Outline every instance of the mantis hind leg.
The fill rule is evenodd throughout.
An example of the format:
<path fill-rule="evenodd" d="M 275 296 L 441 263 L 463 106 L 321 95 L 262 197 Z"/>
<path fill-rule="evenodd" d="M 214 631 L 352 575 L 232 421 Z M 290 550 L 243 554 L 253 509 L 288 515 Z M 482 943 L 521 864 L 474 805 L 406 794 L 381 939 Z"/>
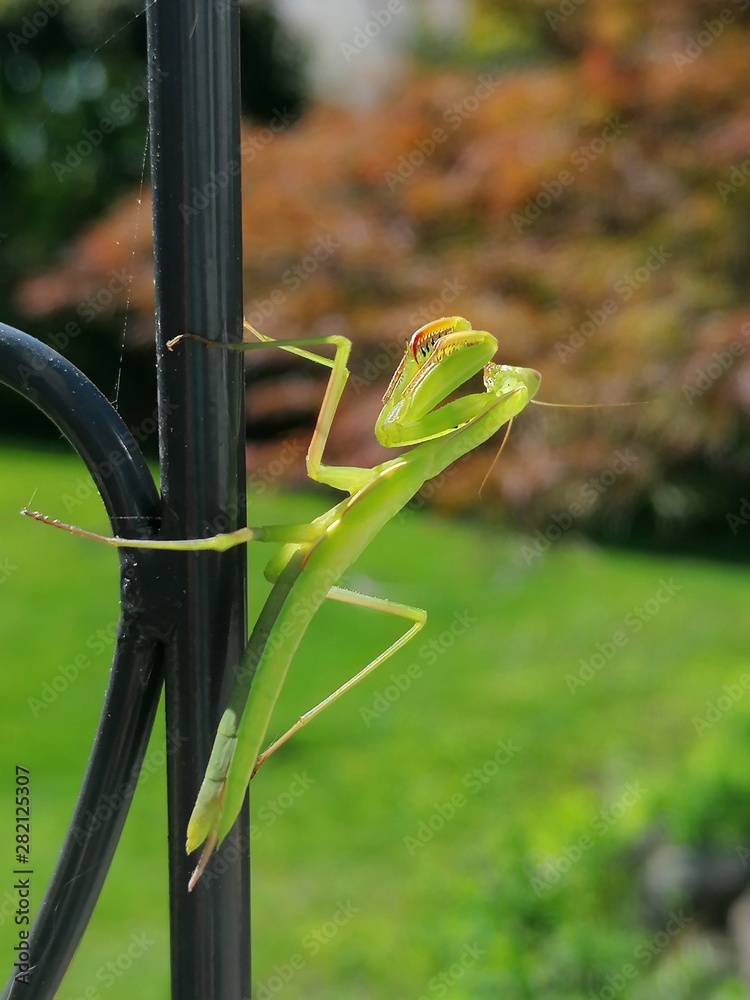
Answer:
<path fill-rule="evenodd" d="M 331 587 L 326 596 L 334 600 L 360 607 L 381 611 L 411 620 L 412 624 L 407 631 L 378 656 L 352 677 L 319 703 L 300 717 L 295 724 L 259 755 L 253 771 L 253 776 L 263 762 L 285 743 L 291 737 L 336 700 L 366 677 L 407 643 L 419 632 L 426 622 L 427 615 L 424 610 L 378 598 L 364 595 L 338 587 Z"/>

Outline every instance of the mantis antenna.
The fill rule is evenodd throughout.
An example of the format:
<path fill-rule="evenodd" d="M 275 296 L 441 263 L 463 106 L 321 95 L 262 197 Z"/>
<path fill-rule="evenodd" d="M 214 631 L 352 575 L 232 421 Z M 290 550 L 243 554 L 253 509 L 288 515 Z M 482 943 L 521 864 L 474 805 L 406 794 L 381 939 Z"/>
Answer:
<path fill-rule="evenodd" d="M 563 408 L 608 408 L 625 407 L 641 405 L 646 405 L 651 401 L 642 401 L 620 402 L 615 403 L 583 404 L 557 403 L 541 401 L 532 398 L 529 402 L 535 405 L 539 405 L 548 407 Z"/>
<path fill-rule="evenodd" d="M 507 424 L 507 426 L 500 445 L 496 454 L 481 483 L 478 493 L 480 500 L 482 499 L 482 495 L 484 488 L 494 469 L 507 442 L 513 421 L 512 416 Z"/>
<path fill-rule="evenodd" d="M 528 401 L 535 405 L 558 408 L 583 408 L 587 409 L 624 407 L 642 405 L 647 405 L 648 401 L 641 401 L 595 404 L 572 404 L 548 402 L 532 399 Z M 481 501 L 483 491 L 506 445 L 513 421 L 512 417 L 508 422 L 501 444 L 490 466 L 481 483 L 478 494 Z"/>

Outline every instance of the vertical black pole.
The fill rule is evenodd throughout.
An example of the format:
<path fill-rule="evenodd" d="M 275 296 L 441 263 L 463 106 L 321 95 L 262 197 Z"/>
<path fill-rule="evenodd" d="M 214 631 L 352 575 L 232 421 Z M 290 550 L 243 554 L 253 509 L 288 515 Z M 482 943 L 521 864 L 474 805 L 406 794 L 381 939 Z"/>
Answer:
<path fill-rule="evenodd" d="M 202 537 L 245 523 L 243 366 L 241 355 L 186 343 L 168 353 L 165 342 L 181 333 L 192 332 L 220 341 L 240 340 L 242 335 L 242 296 L 239 153 L 239 9 L 236 0 L 159 0 L 148 7 L 151 146 L 162 493 L 165 507 L 164 536 Z M 220 878 L 204 879 L 190 895 L 186 884 L 197 857 L 185 857 L 185 830 L 207 759 L 222 705 L 222 677 L 238 660 L 246 638 L 245 551 L 243 547 L 220 555 L 212 553 L 175 557 L 173 585 L 179 605 L 175 632 L 166 652 L 166 729 L 178 751 L 168 756 L 169 842 L 172 1000 L 240 1000 L 249 997 L 249 843 L 246 810 L 223 846 Z"/>

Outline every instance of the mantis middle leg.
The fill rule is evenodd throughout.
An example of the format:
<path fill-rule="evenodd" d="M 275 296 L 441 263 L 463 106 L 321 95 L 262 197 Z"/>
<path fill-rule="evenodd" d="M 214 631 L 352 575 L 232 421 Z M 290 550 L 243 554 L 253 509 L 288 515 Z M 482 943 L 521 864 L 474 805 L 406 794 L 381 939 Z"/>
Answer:
<path fill-rule="evenodd" d="M 378 656 L 328 696 L 300 717 L 291 727 L 260 754 L 253 771 L 253 776 L 263 762 L 285 743 L 291 737 L 336 700 L 370 674 L 413 638 L 423 627 L 427 618 L 426 611 L 411 606 L 361 594 L 338 587 L 332 587 L 326 596 L 331 599 L 356 606 L 380 611 L 411 620 L 413 623 L 407 631 Z"/>

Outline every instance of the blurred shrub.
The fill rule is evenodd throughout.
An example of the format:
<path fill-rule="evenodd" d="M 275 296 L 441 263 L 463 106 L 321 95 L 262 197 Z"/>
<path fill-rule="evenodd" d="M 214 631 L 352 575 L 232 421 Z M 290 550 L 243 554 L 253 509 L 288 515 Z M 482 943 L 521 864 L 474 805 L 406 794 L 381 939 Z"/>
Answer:
<path fill-rule="evenodd" d="M 750 781 L 741 748 L 745 747 L 750 737 L 750 711 L 743 701 L 736 703 L 747 693 L 738 682 L 723 686 L 712 700 L 706 703 L 705 710 L 692 719 L 698 740 L 682 762 L 682 773 L 661 788 L 654 797 L 654 804 L 660 823 L 671 841 L 700 847 L 723 846 L 737 852 L 741 863 L 745 868 L 750 854 Z M 684 794 L 688 786 L 691 794 Z"/>
<path fill-rule="evenodd" d="M 129 254 L 133 231 L 141 225 L 150 234 L 147 208 L 127 222 L 125 230 L 112 237 L 122 241 L 99 287 L 100 301 L 84 302 L 52 326 L 42 314 L 32 317 L 21 309 L 13 290 L 32 273 L 66 256 L 65 244 L 124 195 L 138 190 L 144 177 L 148 179 L 146 64 L 146 22 L 144 12 L 118 0 L 94 0 L 84 5 L 53 0 L 0 1 L 0 171 L 3 211 L 0 226 L 0 318 L 46 340 L 69 356 L 109 393 L 114 385 L 119 362 L 122 319 L 113 324 L 108 293 L 126 296 L 131 272 Z M 257 70 L 242 79 L 243 112 L 262 123 L 282 107 L 294 119 L 303 105 L 302 57 L 279 30 L 268 4 L 242 8 L 241 58 Z M 130 358 L 120 403 L 134 424 L 153 412 L 154 377 L 151 357 Z M 0 402 L 3 427 L 42 435 L 51 433 L 48 423 L 9 393 Z"/>
<path fill-rule="evenodd" d="M 586 0 L 531 9 L 526 4 L 477 4 L 465 48 L 476 68 L 416 73 L 385 107 L 362 114 L 316 106 L 293 128 L 280 110 L 270 128 L 245 129 L 242 149 L 246 315 L 272 337 L 341 332 L 354 339 L 353 377 L 331 437 L 330 461 L 373 464 L 384 456 L 371 435 L 380 397 L 406 337 L 427 319 L 457 313 L 498 335 L 501 362 L 536 366 L 543 374 L 542 399 L 570 403 L 649 401 L 648 406 L 606 411 L 537 410 L 520 416 L 491 486 L 520 522 L 546 534 L 552 525 L 574 524 L 615 531 L 636 516 L 674 532 L 711 518 L 726 533 L 724 516 L 737 502 L 750 465 L 746 412 L 750 404 L 750 309 L 747 304 L 750 119 L 747 3 L 731 0 L 724 6 L 677 0 L 655 6 L 630 0 Z M 60 266 L 20 286 L 17 299 L 28 315 L 56 315 L 56 322 L 106 290 L 112 269 L 132 270 L 130 335 L 134 341 L 152 336 L 151 228 L 141 225 L 134 238 L 136 199 L 133 195 L 77 240 Z M 274 438 L 272 445 L 253 446 L 252 459 L 264 465 L 311 425 L 320 398 L 319 373 L 289 357 L 252 358 L 248 415 L 251 440 Z M 474 504 L 490 460 L 489 449 L 468 459 L 432 493 L 432 502 L 452 509 Z M 536 65 L 500 73 L 520 33 L 536 43 Z M 127 292 L 108 294 L 103 313 L 123 308 Z M 284 475 L 301 480 L 304 470 L 290 461 Z M 190 209 L 201 211 L 206 195 L 196 191 Z"/>

